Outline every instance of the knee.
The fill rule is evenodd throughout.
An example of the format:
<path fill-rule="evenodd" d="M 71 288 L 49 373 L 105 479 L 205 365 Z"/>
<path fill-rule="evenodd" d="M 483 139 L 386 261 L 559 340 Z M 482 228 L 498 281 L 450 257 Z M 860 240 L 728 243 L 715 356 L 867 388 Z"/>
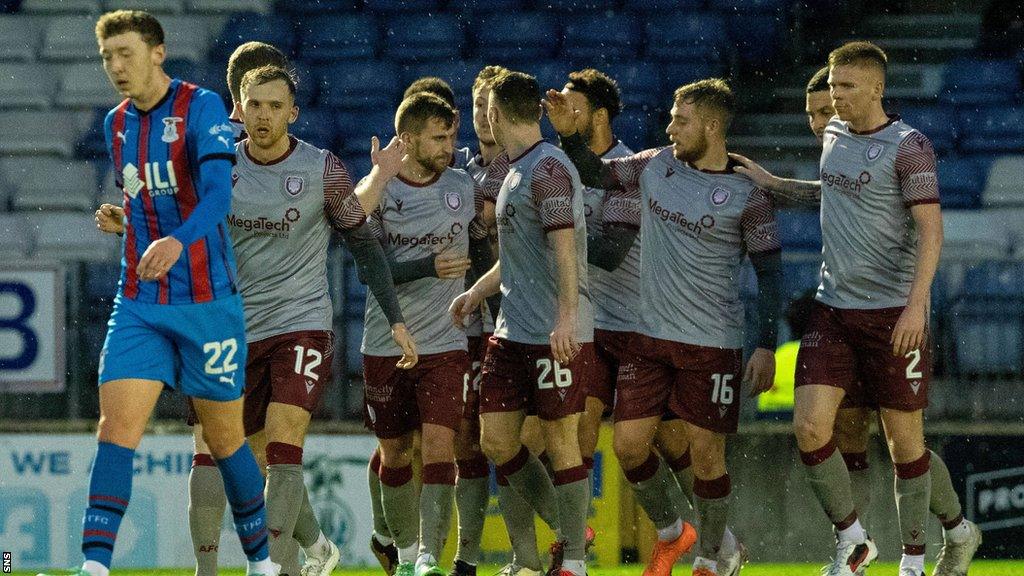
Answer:
<path fill-rule="evenodd" d="M 835 442 L 841 453 L 859 453 L 867 450 L 869 440 L 868 427 L 859 423 L 846 422 L 842 424 L 837 424 L 834 431 L 834 436 Z"/>
<path fill-rule="evenodd" d="M 613 448 L 623 470 L 630 470 L 638 467 L 645 463 L 649 457 L 651 452 L 650 444 L 626 434 L 622 434 L 616 433 L 613 443 Z"/>
<path fill-rule="evenodd" d="M 480 448 L 488 459 L 497 464 L 502 464 L 512 459 L 518 452 L 522 445 L 513 437 L 495 430 L 487 430 L 485 429 L 481 436 Z"/>
<path fill-rule="evenodd" d="M 435 427 L 439 429 L 426 430 L 422 436 L 421 445 L 422 458 L 424 463 L 447 462 L 454 462 L 454 432 L 447 428 Z"/>
<path fill-rule="evenodd" d="M 795 416 L 793 424 L 794 432 L 801 450 L 806 451 L 810 451 L 823 447 L 832 438 L 833 430 L 823 425 L 812 417 L 807 417 Z"/>
<path fill-rule="evenodd" d="M 402 468 L 412 463 L 412 452 L 413 444 L 411 436 L 394 439 L 380 440 L 380 445 L 381 465 L 390 468 Z"/>
<path fill-rule="evenodd" d="M 691 444 L 691 456 L 694 475 L 699 478 L 708 479 L 718 478 L 726 473 L 724 450 L 724 437 L 713 436 L 706 438 L 695 438 Z"/>

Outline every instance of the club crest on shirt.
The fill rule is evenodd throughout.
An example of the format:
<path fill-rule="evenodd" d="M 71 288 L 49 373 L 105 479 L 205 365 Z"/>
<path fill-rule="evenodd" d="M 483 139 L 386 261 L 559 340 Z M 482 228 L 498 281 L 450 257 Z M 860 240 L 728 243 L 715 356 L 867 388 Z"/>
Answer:
<path fill-rule="evenodd" d="M 285 189 L 288 194 L 293 197 L 297 196 L 302 192 L 304 185 L 304 179 L 300 176 L 288 176 L 285 181 Z"/>
<path fill-rule="evenodd" d="M 514 172 L 509 175 L 508 180 L 508 185 L 510 190 L 516 188 L 520 184 L 522 176 L 519 172 Z"/>
<path fill-rule="evenodd" d="M 879 143 L 873 143 L 868 146 L 865 153 L 867 161 L 874 161 L 878 159 L 882 154 L 884 150 L 884 146 Z"/>
<path fill-rule="evenodd" d="M 444 201 L 447 208 L 453 212 L 457 212 L 462 206 L 462 197 L 458 192 L 451 191 L 444 193 Z"/>
<path fill-rule="evenodd" d="M 184 121 L 182 117 L 175 117 L 166 117 L 163 119 L 164 129 L 161 140 L 166 143 L 173 143 L 179 139 L 179 135 L 177 127 L 178 124 Z"/>
<path fill-rule="evenodd" d="M 710 197 L 711 201 L 714 206 L 721 206 L 727 203 L 730 197 L 730 192 L 726 189 L 722 187 L 716 187 L 712 192 Z"/>

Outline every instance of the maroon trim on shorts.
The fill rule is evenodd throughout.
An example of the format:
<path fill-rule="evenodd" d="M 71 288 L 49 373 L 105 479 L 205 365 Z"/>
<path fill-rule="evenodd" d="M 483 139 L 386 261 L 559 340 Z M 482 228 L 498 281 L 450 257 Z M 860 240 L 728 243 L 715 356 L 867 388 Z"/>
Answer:
<path fill-rule="evenodd" d="M 376 448 L 373 452 L 370 459 L 368 467 L 370 472 L 371 472 L 379 478 L 380 474 L 381 462 L 381 457 L 379 448 Z"/>
<path fill-rule="evenodd" d="M 669 462 L 669 466 L 673 472 L 679 472 L 688 468 L 692 465 L 691 453 L 689 447 L 685 452 L 677 458 Z"/>
<path fill-rule="evenodd" d="M 457 460 L 457 473 L 459 478 L 472 479 L 485 478 L 489 476 L 489 467 L 486 459 L 481 455 L 477 455 L 471 459 L 461 460 Z"/>
<path fill-rule="evenodd" d="M 624 470 L 625 477 L 631 483 L 635 484 L 651 479 L 657 472 L 660 464 L 658 456 L 651 452 L 646 461 L 639 466 L 629 470 Z"/>
<path fill-rule="evenodd" d="M 903 554 L 909 556 L 924 556 L 927 547 L 923 544 L 918 545 L 914 544 L 903 544 Z"/>
<path fill-rule="evenodd" d="M 525 446 L 521 446 L 520 451 L 511 459 L 503 464 L 497 465 L 496 468 L 497 472 L 507 477 L 521 470 L 527 462 L 530 456 L 530 452 Z"/>
<path fill-rule="evenodd" d="M 422 468 L 422 484 L 454 485 L 456 477 L 456 465 L 452 462 L 438 462 L 436 463 L 424 464 Z"/>
<path fill-rule="evenodd" d="M 564 485 L 584 480 L 588 478 L 588 471 L 587 467 L 583 465 L 578 466 L 559 471 L 554 472 L 553 484 L 556 486 Z"/>
<path fill-rule="evenodd" d="M 301 447 L 280 442 L 272 442 L 267 444 L 266 449 L 267 465 L 283 464 L 298 465 L 302 463 L 303 448 Z"/>
<path fill-rule="evenodd" d="M 584 467 L 585 467 L 588 471 L 593 469 L 594 465 L 594 459 L 591 457 L 583 457 L 582 459 Z"/>
<path fill-rule="evenodd" d="M 930 453 L 927 449 L 922 456 L 916 460 L 906 463 L 894 463 L 895 471 L 897 478 L 906 480 L 916 478 L 928 473 L 930 466 Z"/>
<path fill-rule="evenodd" d="M 217 465 L 213 458 L 211 454 L 196 453 L 193 457 L 192 463 L 192 467 L 205 466 L 209 466 L 213 467 Z"/>
<path fill-rule="evenodd" d="M 411 465 L 407 465 L 401 468 L 391 468 L 381 464 L 379 476 L 382 484 L 391 487 L 399 487 L 411 481 L 413 476 L 413 470 Z"/>
<path fill-rule="evenodd" d="M 808 452 L 800 451 L 801 460 L 805 466 L 815 466 L 820 464 L 829 458 L 837 450 L 834 439 L 830 439 L 824 446 L 816 450 Z"/>
<path fill-rule="evenodd" d="M 941 516 L 939 518 L 940 522 L 944 529 L 949 530 L 956 528 L 963 520 L 963 514 L 961 513 L 951 520 L 947 520 L 945 517 Z"/>
<path fill-rule="evenodd" d="M 844 530 L 848 528 L 854 524 L 858 519 L 856 510 L 849 515 L 845 518 L 839 522 L 834 523 L 835 528 L 838 530 Z"/>
<path fill-rule="evenodd" d="M 869 469 L 869 464 L 867 452 L 853 452 L 849 453 L 841 453 L 842 457 L 846 464 L 847 469 L 850 471 L 863 471 Z"/>
<path fill-rule="evenodd" d="M 496 471 L 496 481 L 499 486 L 506 487 L 510 486 L 508 480 L 506 476 Z"/>
<path fill-rule="evenodd" d="M 731 479 L 728 472 L 718 478 L 710 480 L 704 480 L 694 477 L 693 494 L 704 499 L 717 499 L 727 497 L 731 492 Z"/>

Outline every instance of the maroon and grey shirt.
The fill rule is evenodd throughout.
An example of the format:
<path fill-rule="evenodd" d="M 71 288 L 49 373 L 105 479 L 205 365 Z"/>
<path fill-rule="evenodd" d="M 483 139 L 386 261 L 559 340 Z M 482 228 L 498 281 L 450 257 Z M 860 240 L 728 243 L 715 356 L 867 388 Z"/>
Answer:
<path fill-rule="evenodd" d="M 742 348 L 744 343 L 744 306 L 740 296 L 740 269 L 746 254 L 776 252 L 781 248 L 771 197 L 748 178 L 732 171 L 732 164 L 723 172 L 700 171 L 675 158 L 671 147 L 647 150 L 624 158 L 605 160 L 626 199 L 640 202 L 639 215 L 629 210 L 617 211 L 612 219 L 606 214 L 603 221 L 641 226 L 640 319 L 638 331 L 650 337 L 700 346 L 734 349 Z"/>
<path fill-rule="evenodd" d="M 847 309 L 879 309 L 906 305 L 916 268 L 917 236 L 910 208 L 914 205 L 939 202 L 935 155 L 930 141 L 921 133 L 895 117 L 877 130 L 862 134 L 851 130 L 846 122 L 834 117 L 825 129 L 820 167 L 821 189 L 821 222 L 823 242 L 822 280 L 816 298 L 826 305 Z"/>
<path fill-rule="evenodd" d="M 569 228 L 573 229 L 576 247 L 578 285 L 577 342 L 593 342 L 593 314 L 587 270 L 587 238 L 582 185 L 575 167 L 561 149 L 544 141 L 540 141 L 518 157 L 509 160 L 509 171 L 502 183 L 496 199 L 496 216 L 499 240 L 502 301 L 494 336 L 525 344 L 548 345 L 558 315 L 557 264 L 554 251 L 547 238 L 549 232 Z"/>

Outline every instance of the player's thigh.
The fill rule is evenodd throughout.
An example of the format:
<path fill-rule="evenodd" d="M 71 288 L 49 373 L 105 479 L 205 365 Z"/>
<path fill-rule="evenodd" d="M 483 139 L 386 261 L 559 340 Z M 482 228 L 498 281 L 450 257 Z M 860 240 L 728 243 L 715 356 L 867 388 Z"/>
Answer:
<path fill-rule="evenodd" d="M 181 363 L 181 391 L 194 398 L 218 401 L 230 401 L 240 398 L 245 386 L 245 370 L 247 355 L 244 319 L 240 297 L 236 295 L 205 303 L 175 306 L 169 311 L 174 316 L 161 319 L 161 327 L 170 334 L 179 352 Z"/>
<path fill-rule="evenodd" d="M 522 445 L 520 441 L 520 433 L 525 416 L 523 411 L 511 411 L 509 412 L 487 412 L 481 414 L 481 446 L 484 453 L 497 465 L 503 464 L 515 457 Z"/>
<path fill-rule="evenodd" d="M 219 460 L 230 456 L 244 444 L 245 438 L 242 416 L 244 404 L 242 398 L 226 401 L 220 401 L 194 397 L 193 401 L 199 420 L 203 427 L 204 438 L 213 456 Z"/>
<path fill-rule="evenodd" d="M 525 371 L 528 376 L 523 385 L 528 388 L 531 398 L 530 407 L 542 421 L 554 421 L 578 414 L 584 410 L 586 395 L 586 382 L 590 379 L 596 368 L 595 350 L 592 343 L 583 343 L 579 351 L 568 364 L 561 364 L 553 358 L 549 345 L 536 345 L 522 346 L 525 350 Z"/>
<path fill-rule="evenodd" d="M 473 420 L 463 418 L 460 424 L 460 427 L 455 436 L 454 448 L 456 460 L 468 460 L 473 459 L 481 454 L 480 441 L 480 431 L 479 416 Z"/>
<path fill-rule="evenodd" d="M 268 443 L 272 442 L 281 443 L 302 447 L 304 442 L 311 418 L 310 412 L 302 407 L 290 404 L 271 402 L 267 411 L 265 431 Z"/>
<path fill-rule="evenodd" d="M 690 438 L 690 446 L 693 470 L 695 477 L 705 480 L 712 480 L 720 477 L 726 473 L 725 453 L 726 435 L 723 433 L 707 429 L 695 424 L 687 422 L 687 431 Z"/>
<path fill-rule="evenodd" d="M 520 432 L 520 442 L 533 454 L 538 455 L 545 451 L 545 441 L 540 420 L 536 415 L 531 415 L 527 414 L 524 419 Z"/>
<path fill-rule="evenodd" d="M 650 455 L 653 440 L 661 419 L 660 415 L 651 417 L 622 420 L 618 420 L 614 423 L 613 442 L 613 449 L 623 469 L 628 470 L 635 468 L 643 464 Z"/>
<path fill-rule="evenodd" d="M 586 399 L 585 410 L 580 418 L 578 430 L 578 439 L 581 454 L 586 457 L 592 457 L 595 451 L 598 442 L 602 418 L 606 408 L 604 402 L 599 398 L 589 395 Z"/>
<path fill-rule="evenodd" d="M 100 417 L 98 429 L 98 440 L 133 449 L 137 448 L 163 388 L 163 383 L 155 380 L 123 379 L 108 381 L 102 384 L 99 389 L 100 405 Z"/>
<path fill-rule="evenodd" d="M 416 441 L 413 432 L 387 438 L 378 438 L 380 449 L 382 466 L 393 468 L 402 468 L 412 463 L 415 446 Z"/>
<path fill-rule="evenodd" d="M 690 442 L 686 422 L 680 419 L 662 419 L 658 426 L 654 441 L 657 448 L 662 457 L 669 461 L 676 460 L 685 454 L 690 448 Z"/>
<path fill-rule="evenodd" d="M 549 420 L 541 419 L 540 423 L 545 439 L 545 449 L 554 470 L 562 470 L 582 465 L 582 460 L 578 440 L 579 420 L 580 414 L 570 414 L 555 420 Z"/>
<path fill-rule="evenodd" d="M 265 430 L 261 430 L 251 435 L 247 436 L 246 441 L 253 453 L 262 474 L 265 476 L 268 463 L 266 452 L 268 441 L 267 435 Z"/>
<path fill-rule="evenodd" d="M 887 408 L 881 408 L 881 417 L 889 448 L 892 459 L 895 464 L 902 464 L 915 461 L 925 453 L 925 446 L 923 430 L 923 414 L 922 410 L 906 411 Z"/>
<path fill-rule="evenodd" d="M 449 429 L 453 433 L 460 428 L 464 406 L 462 399 L 470 364 L 468 354 L 464 351 L 448 352 L 421 356 L 416 371 L 415 399 L 420 421 L 424 425 L 431 424 Z"/>
<path fill-rule="evenodd" d="M 742 350 L 726 349 L 676 344 L 673 353 L 673 363 L 676 369 L 668 409 L 685 421 L 704 429 L 724 434 L 736 433 L 738 427 L 741 399 Z"/>
<path fill-rule="evenodd" d="M 843 453 L 859 453 L 866 452 L 868 448 L 870 425 L 872 414 L 871 410 L 863 407 L 849 408 L 839 407 L 834 426 L 834 439 L 839 450 Z"/>
<path fill-rule="evenodd" d="M 422 426 L 421 445 L 422 463 L 427 464 L 441 462 L 454 462 L 455 458 L 454 449 L 455 430 L 446 426 L 424 422 Z"/>
<path fill-rule="evenodd" d="M 836 415 L 845 393 L 843 389 L 831 386 L 821 385 L 808 385 L 796 388 L 794 396 L 794 413 L 793 426 L 799 449 L 805 452 L 809 452 L 820 449 L 833 438 Z"/>

